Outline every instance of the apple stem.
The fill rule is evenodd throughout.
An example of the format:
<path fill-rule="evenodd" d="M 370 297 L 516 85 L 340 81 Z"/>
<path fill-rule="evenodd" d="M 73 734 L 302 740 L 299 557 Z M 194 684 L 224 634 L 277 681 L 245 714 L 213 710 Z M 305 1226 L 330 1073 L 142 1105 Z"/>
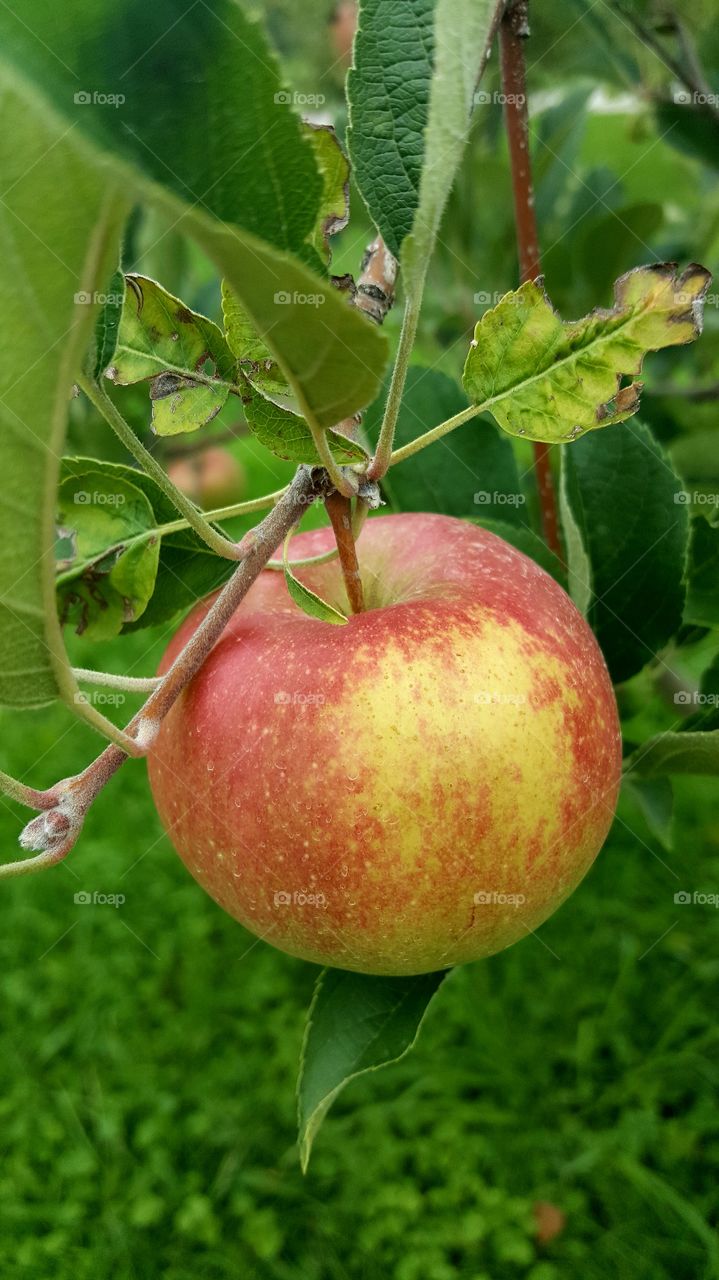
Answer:
<path fill-rule="evenodd" d="M 351 611 L 354 615 L 364 610 L 364 599 L 362 582 L 358 563 L 352 515 L 352 508 L 350 500 L 342 494 L 335 492 L 326 497 L 325 504 L 335 536 L 344 581 Z"/>
<path fill-rule="evenodd" d="M 524 43 L 529 35 L 528 0 L 514 0 L 506 9 L 500 25 L 500 46 L 502 86 L 512 181 L 515 222 L 521 284 L 541 276 L 541 267 L 529 141 L 528 114 Z M 534 469 L 538 487 L 543 531 L 546 543 L 561 559 L 562 553 L 556 499 L 548 444 L 534 441 Z"/>

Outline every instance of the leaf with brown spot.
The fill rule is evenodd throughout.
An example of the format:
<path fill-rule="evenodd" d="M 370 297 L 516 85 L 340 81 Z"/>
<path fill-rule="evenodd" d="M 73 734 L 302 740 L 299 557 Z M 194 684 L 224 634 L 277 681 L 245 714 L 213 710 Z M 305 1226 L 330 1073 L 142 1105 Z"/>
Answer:
<path fill-rule="evenodd" d="M 546 296 L 541 278 L 528 282 L 502 298 L 498 305 L 484 314 L 477 325 L 464 370 L 464 387 L 473 402 L 491 412 L 500 426 L 510 434 L 548 443 L 571 441 L 593 429 L 621 422 L 637 411 L 642 383 L 630 380 L 640 373 L 646 353 L 694 340 L 701 331 L 703 302 L 712 276 L 702 267 L 692 263 L 680 276 L 672 263 L 637 268 L 620 277 L 615 284 L 615 301 L 612 309 L 597 309 L 578 321 L 563 323 Z"/>
<path fill-rule="evenodd" d="M 236 361 L 220 329 L 209 319 L 193 311 L 151 279 L 137 275 L 127 275 L 124 302 L 112 364 L 106 375 L 116 383 L 124 386 L 151 378 L 152 427 L 159 436 L 172 435 L 195 430 L 211 421 L 225 404 L 235 379 Z"/>

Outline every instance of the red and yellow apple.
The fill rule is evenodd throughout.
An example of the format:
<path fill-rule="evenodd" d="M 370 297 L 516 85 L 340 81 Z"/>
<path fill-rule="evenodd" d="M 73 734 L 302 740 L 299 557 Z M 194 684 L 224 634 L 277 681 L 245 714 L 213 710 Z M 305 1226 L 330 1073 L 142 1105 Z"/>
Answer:
<path fill-rule="evenodd" d="M 338 626 L 309 618 L 291 601 L 281 573 L 263 571 L 209 657 L 167 716 L 149 756 L 150 780 L 160 817 L 187 868 L 212 897 L 252 932 L 288 953 L 316 962 L 374 974 L 415 974 L 478 959 L 506 947 L 538 927 L 572 892 L 592 864 L 612 821 L 620 778 L 620 736 L 615 699 L 604 661 L 590 629 L 562 588 L 532 560 L 487 531 L 451 517 L 414 514 L 371 518 L 358 544 L 367 610 Z M 347 610 L 340 569 L 334 561 L 297 570 L 303 582 L 331 604 Z M 329 550 L 333 533 L 324 529 L 300 535 L 292 543 L 292 559 Z M 165 670 L 209 608 L 208 600 L 185 621 L 170 645 L 160 670 Z"/>

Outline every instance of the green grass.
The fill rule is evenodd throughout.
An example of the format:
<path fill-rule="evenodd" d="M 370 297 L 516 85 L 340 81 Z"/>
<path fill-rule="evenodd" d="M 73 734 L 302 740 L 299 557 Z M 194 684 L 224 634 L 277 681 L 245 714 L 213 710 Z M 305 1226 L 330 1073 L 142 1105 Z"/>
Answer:
<path fill-rule="evenodd" d="M 454 973 L 432 1008 L 416 1050 L 405 1062 L 350 1086 L 324 1124 L 307 1178 L 299 1172 L 294 1141 L 294 1086 L 303 1020 L 316 971 L 255 941 L 196 888 L 163 836 L 149 798 L 143 764 L 127 764 L 92 809 L 80 844 L 63 867 L 2 886 L 2 1039 L 0 1045 L 0 1274 L 22 1280 L 399 1280 L 703 1280 L 719 1276 L 716 1220 L 719 1141 L 716 993 L 719 976 L 719 913 L 709 907 L 674 905 L 677 889 L 719 889 L 711 848 L 719 834 L 714 783 L 684 782 L 679 795 L 676 854 L 664 855 L 628 808 L 584 886 L 542 931 L 499 957 Z M 59 708 L 24 718 L 2 715 L 3 765 L 40 783 L 82 767 L 98 741 Z M 543 1250 L 534 1239 L 531 1203 L 552 1200 L 568 1215 L 564 1234 Z M 80 889 L 126 895 L 120 908 L 75 904 Z M 12 857 L 19 821 L 5 804 L 0 810 L 4 854 Z"/>

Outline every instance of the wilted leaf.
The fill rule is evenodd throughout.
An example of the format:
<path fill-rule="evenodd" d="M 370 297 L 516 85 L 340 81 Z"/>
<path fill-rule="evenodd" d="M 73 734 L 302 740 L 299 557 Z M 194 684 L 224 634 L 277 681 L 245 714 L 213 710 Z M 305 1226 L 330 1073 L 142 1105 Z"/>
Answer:
<path fill-rule="evenodd" d="M 490 410 L 502 428 L 513 435 L 551 443 L 573 440 L 586 432 L 622 421 L 638 410 L 640 383 L 623 384 L 623 378 L 638 375 L 647 352 L 692 341 L 700 333 L 703 300 L 711 278 L 705 269 L 693 263 L 678 277 L 675 264 L 659 264 L 630 271 L 615 282 L 615 304 L 611 310 L 597 309 L 579 321 L 564 323 L 554 311 L 539 282 L 530 281 L 506 296 L 479 320 L 464 371 L 463 383 L 472 402 Z"/>
<path fill-rule="evenodd" d="M 64 458 L 62 469 L 63 478 L 78 478 L 82 490 L 87 471 L 100 471 L 111 491 L 124 482 L 143 493 L 152 508 L 154 529 L 158 536 L 159 560 L 152 595 L 142 613 L 122 624 L 122 631 L 133 631 L 166 622 L 224 584 L 236 566 L 235 562 L 217 555 L 189 528 L 167 533 L 166 526 L 175 527 L 178 518 L 176 509 L 152 478 L 142 471 L 126 465 L 83 458 Z M 67 554 L 68 539 L 61 539 L 59 555 L 64 558 Z M 117 531 L 111 526 L 107 531 L 111 539 Z M 109 554 L 113 545 L 110 541 L 106 549 Z M 144 544 L 144 533 L 137 541 Z M 71 540 L 69 546 L 75 555 Z"/>
<path fill-rule="evenodd" d="M 330 1107 L 345 1085 L 358 1076 L 397 1061 L 414 1046 L 430 1001 L 447 975 L 446 971 L 410 977 L 377 977 L 337 970 L 325 970 L 318 979 L 306 1026 L 298 1084 L 298 1114 L 300 1157 L 303 1169 L 307 1168 L 314 1139 Z"/>
<path fill-rule="evenodd" d="M 316 162 L 323 181 L 323 188 L 316 229 L 310 239 L 319 256 L 328 263 L 331 255 L 330 238 L 346 227 L 349 217 L 349 188 L 350 172 L 349 163 L 338 140 L 333 126 L 307 123 L 305 127 L 309 139 L 314 149 Z"/>
<path fill-rule="evenodd" d="M 127 385 L 151 378 L 152 426 L 158 435 L 170 435 L 194 430 L 210 421 L 224 405 L 234 380 L 236 362 L 219 328 L 207 318 L 192 311 L 154 281 L 138 275 L 127 275 L 126 292 L 112 363 L 106 371 L 109 378 L 119 385 Z"/>
<path fill-rule="evenodd" d="M 60 563 L 58 577 L 58 609 L 62 623 L 71 623 L 78 632 L 94 640 L 106 639 L 118 634 L 124 623 L 140 617 L 153 593 L 159 558 L 160 541 L 151 504 L 141 489 L 123 478 L 89 466 L 83 472 L 77 464 L 60 485 L 58 497 L 58 521 L 64 551 L 68 544 L 73 548 L 72 557 Z"/>

